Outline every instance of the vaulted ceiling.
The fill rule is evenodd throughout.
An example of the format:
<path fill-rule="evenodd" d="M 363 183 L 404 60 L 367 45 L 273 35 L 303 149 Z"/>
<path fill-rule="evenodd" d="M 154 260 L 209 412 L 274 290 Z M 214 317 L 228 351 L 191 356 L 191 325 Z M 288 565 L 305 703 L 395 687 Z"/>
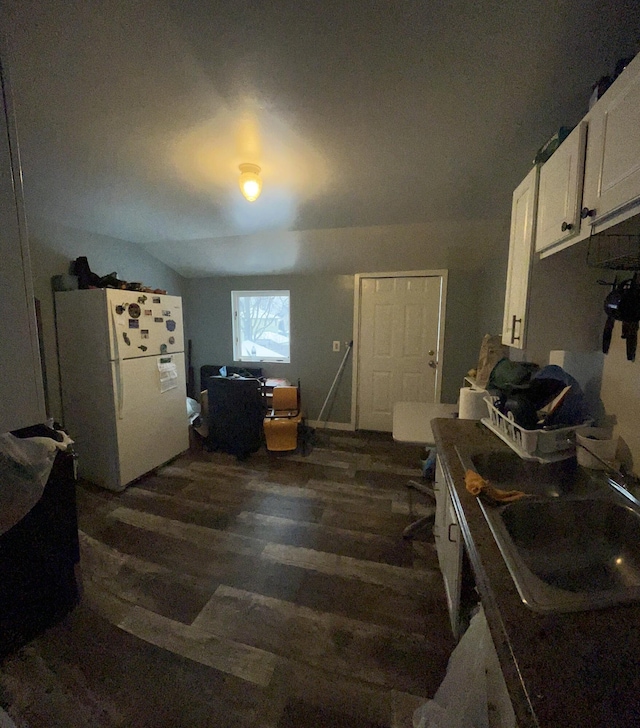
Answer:
<path fill-rule="evenodd" d="M 189 252 L 250 241 L 282 232 L 507 218 L 512 188 L 525 176 L 537 148 L 562 125 L 574 125 L 587 110 L 592 83 L 613 70 L 617 59 L 640 50 L 640 4 L 635 0 L 452 0 L 443 3 L 424 0 L 90 0 L 9 0 L 7 54 L 16 102 L 28 212 L 65 225 L 138 243 L 180 271 L 193 275 Z M 255 203 L 246 203 L 237 186 L 238 164 L 251 161 L 262 167 L 263 193 Z M 210 263 L 199 261 L 200 272 L 215 272 L 214 254 Z"/>

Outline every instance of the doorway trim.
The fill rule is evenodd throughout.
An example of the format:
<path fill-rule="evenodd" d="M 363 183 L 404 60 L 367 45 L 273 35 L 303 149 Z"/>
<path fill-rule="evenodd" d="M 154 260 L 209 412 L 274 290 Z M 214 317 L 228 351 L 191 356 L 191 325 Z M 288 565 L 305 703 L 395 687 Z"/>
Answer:
<path fill-rule="evenodd" d="M 359 355 L 360 305 L 362 280 L 369 278 L 429 277 L 441 277 L 438 329 L 438 367 L 436 371 L 436 381 L 435 402 L 440 404 L 442 384 L 441 365 L 444 353 L 444 339 L 446 308 L 448 273 L 447 269 L 432 270 L 360 273 L 354 275 L 354 283 L 353 352 L 351 421 L 353 431 L 358 429 L 358 413 L 357 408 L 360 364 Z"/>

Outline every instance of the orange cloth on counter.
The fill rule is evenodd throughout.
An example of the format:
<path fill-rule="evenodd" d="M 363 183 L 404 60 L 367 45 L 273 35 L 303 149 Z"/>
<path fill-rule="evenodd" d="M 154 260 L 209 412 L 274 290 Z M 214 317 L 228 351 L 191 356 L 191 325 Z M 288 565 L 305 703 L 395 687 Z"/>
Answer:
<path fill-rule="evenodd" d="M 476 497 L 482 494 L 497 502 L 502 503 L 512 502 L 528 495 L 524 492 L 515 490 L 506 491 L 494 487 L 478 473 L 468 469 L 465 474 L 465 483 L 467 491 Z"/>

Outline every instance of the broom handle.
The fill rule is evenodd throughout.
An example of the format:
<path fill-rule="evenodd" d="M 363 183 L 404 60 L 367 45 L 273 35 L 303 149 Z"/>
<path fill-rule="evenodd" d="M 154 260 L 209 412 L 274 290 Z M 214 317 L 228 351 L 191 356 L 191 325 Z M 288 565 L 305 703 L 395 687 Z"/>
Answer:
<path fill-rule="evenodd" d="M 350 341 L 347 346 L 343 359 L 337 372 L 321 409 L 320 413 L 318 417 L 318 423 L 321 424 L 322 420 L 322 415 L 325 409 L 333 391 L 345 365 L 348 356 L 351 350 L 354 341 Z"/>

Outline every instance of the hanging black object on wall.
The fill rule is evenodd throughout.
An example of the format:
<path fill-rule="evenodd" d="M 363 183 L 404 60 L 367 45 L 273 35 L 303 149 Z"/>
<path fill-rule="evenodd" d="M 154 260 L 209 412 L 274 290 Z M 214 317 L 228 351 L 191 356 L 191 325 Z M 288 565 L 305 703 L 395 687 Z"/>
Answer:
<path fill-rule="evenodd" d="M 635 361 L 637 345 L 637 336 L 640 318 L 640 285 L 637 279 L 637 272 L 633 277 L 618 283 L 617 278 L 613 281 L 612 290 L 607 296 L 604 303 L 604 310 L 607 315 L 607 319 L 603 333 L 602 349 L 605 354 L 609 352 L 615 321 L 622 321 L 622 337 L 626 342 L 627 361 Z"/>

